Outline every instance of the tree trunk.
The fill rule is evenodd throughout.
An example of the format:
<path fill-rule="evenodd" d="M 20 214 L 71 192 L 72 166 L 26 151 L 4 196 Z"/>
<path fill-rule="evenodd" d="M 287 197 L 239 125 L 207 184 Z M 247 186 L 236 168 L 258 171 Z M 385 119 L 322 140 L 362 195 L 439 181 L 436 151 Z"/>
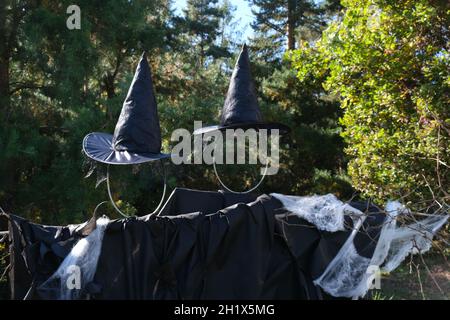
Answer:
<path fill-rule="evenodd" d="M 200 67 L 202 68 L 204 63 L 205 57 L 204 41 L 203 36 L 201 36 L 200 49 Z"/>
<path fill-rule="evenodd" d="M 113 99 L 111 98 L 115 97 L 115 83 L 114 85 L 115 78 L 114 76 L 108 73 L 104 78 L 103 80 L 104 84 L 104 90 L 106 91 L 108 99 Z"/>
<path fill-rule="evenodd" d="M 9 69 L 10 61 L 8 56 L 4 54 L 0 56 L 0 113 L 3 113 L 8 109 L 9 105 L 10 88 L 9 73 Z"/>
<path fill-rule="evenodd" d="M 290 50 L 294 50 L 295 48 L 295 0 L 288 0 L 288 8 L 287 29 L 287 49 Z"/>
<path fill-rule="evenodd" d="M 8 108 L 9 102 L 10 85 L 9 76 L 9 56 L 9 46 L 8 41 L 9 35 L 7 34 L 6 23 L 6 2 L 1 4 L 0 5 L 0 114 L 4 114 L 6 109 Z"/>

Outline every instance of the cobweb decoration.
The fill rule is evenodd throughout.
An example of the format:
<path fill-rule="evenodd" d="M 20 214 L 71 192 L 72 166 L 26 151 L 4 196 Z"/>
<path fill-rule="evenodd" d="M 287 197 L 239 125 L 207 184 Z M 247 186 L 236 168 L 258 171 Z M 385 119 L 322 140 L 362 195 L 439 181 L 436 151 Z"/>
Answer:
<path fill-rule="evenodd" d="M 106 181 L 106 165 L 100 163 L 86 156 L 86 155 L 83 150 L 82 152 L 83 156 L 83 172 L 86 172 L 84 178 L 88 178 L 94 175 L 95 172 L 96 176 L 96 183 L 95 188 L 97 188 L 102 182 Z"/>
<path fill-rule="evenodd" d="M 54 299 L 63 300 L 70 300 L 79 299 L 87 285 L 92 281 L 96 271 L 97 265 L 101 250 L 104 233 L 109 222 L 108 218 L 104 216 L 96 220 L 96 228 L 86 237 L 78 241 L 66 257 L 53 275 L 46 281 L 38 287 L 38 290 L 43 292 L 48 291 L 57 293 Z M 80 279 L 74 279 L 77 275 Z M 78 280 L 79 286 L 76 286 Z"/>
<path fill-rule="evenodd" d="M 387 220 L 383 226 L 373 255 L 370 260 L 359 255 L 356 251 L 353 240 L 356 234 L 359 230 L 365 217 L 361 218 L 361 223 L 356 227 L 352 234 L 322 275 L 315 280 L 315 284 L 320 286 L 327 292 L 336 297 L 347 297 L 358 298 L 366 295 L 371 286 L 374 272 L 377 268 L 380 272 L 391 272 L 400 265 L 409 254 L 426 253 L 431 247 L 433 238 L 437 231 L 445 224 L 448 219 L 449 215 L 432 215 L 422 220 L 415 223 L 398 227 L 397 224 L 397 216 L 409 213 L 399 202 L 389 202 L 386 206 Z"/>
<path fill-rule="evenodd" d="M 397 268 L 405 259 L 410 253 L 413 254 L 424 253 L 430 250 L 432 245 L 432 239 L 437 232 L 448 220 L 449 216 L 437 215 L 432 215 L 422 220 L 409 225 L 400 227 L 396 229 L 392 236 L 389 253 L 383 266 L 383 271 L 390 272 Z"/>
<path fill-rule="evenodd" d="M 369 288 L 368 282 L 371 275 L 368 271 L 370 266 L 380 266 L 386 258 L 389 250 L 390 240 L 395 229 L 396 222 L 395 218 L 403 207 L 397 202 L 389 202 L 386 207 L 387 217 L 384 225 L 381 230 L 378 242 L 371 260 L 358 254 L 354 245 L 354 239 L 361 227 L 366 217 L 362 216 L 344 245 L 320 277 L 313 282 L 330 294 L 336 297 L 351 297 L 355 298 L 364 296 L 367 292 Z"/>
<path fill-rule="evenodd" d="M 313 224 L 320 230 L 332 232 L 341 231 L 345 231 L 344 220 L 344 216 L 348 215 L 354 219 L 363 215 L 363 212 L 337 199 L 333 194 L 329 194 L 321 196 L 317 195 L 311 196 L 291 196 L 275 193 L 271 193 L 271 195 L 281 201 L 285 209 Z"/>
<path fill-rule="evenodd" d="M 359 255 L 354 244 L 354 238 L 360 230 L 366 217 L 362 212 L 351 207 L 340 201 L 332 195 L 306 197 L 286 196 L 278 194 L 271 194 L 281 201 L 286 209 L 312 223 L 320 230 L 333 231 L 343 230 L 343 223 L 345 214 L 350 214 L 356 223 L 351 234 L 337 254 L 320 277 L 313 282 L 332 296 L 339 297 L 357 298 L 365 296 L 372 282 L 374 270 L 390 272 L 399 266 L 409 254 L 426 253 L 431 247 L 433 238 L 437 231 L 447 222 L 449 214 L 429 215 L 425 219 L 409 224 L 397 226 L 397 218 L 402 215 L 411 214 L 404 206 L 397 201 L 391 201 L 386 204 L 386 218 L 381 230 L 378 241 L 371 259 Z"/>
<path fill-rule="evenodd" d="M 88 178 L 92 177 L 96 174 L 96 183 L 95 188 L 97 188 L 101 183 L 106 181 L 107 177 L 107 165 L 94 160 L 90 158 L 85 154 L 82 149 L 83 159 L 83 167 L 82 171 L 86 173 L 84 178 Z M 131 168 L 131 174 L 136 175 L 143 171 L 147 167 L 145 162 L 141 164 L 137 164 L 129 165 Z M 164 175 L 164 171 L 161 165 L 152 166 L 153 170 L 151 174 L 154 176 L 157 174 L 162 176 Z M 158 164 L 161 162 L 157 161 Z"/>

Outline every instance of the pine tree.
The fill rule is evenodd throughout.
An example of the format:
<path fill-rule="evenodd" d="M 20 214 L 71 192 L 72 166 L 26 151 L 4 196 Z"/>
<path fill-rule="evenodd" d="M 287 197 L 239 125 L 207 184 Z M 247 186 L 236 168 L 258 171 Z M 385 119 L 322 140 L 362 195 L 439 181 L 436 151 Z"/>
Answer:
<path fill-rule="evenodd" d="M 221 25 L 222 20 L 226 17 L 229 7 L 220 5 L 218 0 L 188 0 L 183 19 L 179 20 L 181 27 L 188 35 L 189 46 L 195 48 L 195 58 L 203 65 L 208 57 L 218 58 L 230 55 L 226 47 L 221 46 L 220 40 L 223 32 Z"/>
<path fill-rule="evenodd" d="M 168 19 L 163 15 L 168 0 L 129 1 L 125 0 L 83 1 L 78 3 L 81 9 L 81 30 L 71 30 L 66 27 L 67 14 L 65 10 L 72 2 L 68 0 L 35 2 L 36 1 L 0 1 L 0 99 L 6 103 L 0 102 L 0 202 L 5 210 L 17 212 L 29 217 L 51 221 L 80 221 L 83 215 L 95 206 L 99 193 L 86 183 L 83 178 L 80 142 L 87 132 L 100 128 L 112 130 L 136 60 L 143 49 L 154 51 L 163 49 Z"/>
<path fill-rule="evenodd" d="M 286 186 L 285 192 L 303 193 L 314 192 L 326 193 L 331 192 L 346 197 L 352 191 L 347 181 L 338 174 L 345 164 L 343 152 L 343 142 L 339 135 L 339 118 L 341 114 L 338 103 L 331 97 L 326 95 L 321 85 L 314 81 L 297 82 L 289 60 L 283 59 L 285 52 L 294 48 L 303 40 L 314 41 L 320 37 L 322 28 L 331 17 L 336 14 L 339 8 L 336 0 L 326 1 L 317 6 L 313 0 L 248 0 L 252 5 L 256 20 L 253 26 L 256 35 L 251 40 L 253 69 L 260 93 L 263 110 L 268 118 L 290 124 L 292 130 L 290 148 L 285 150 L 284 159 L 287 168 L 271 179 L 272 183 L 279 189 L 284 187 L 282 181 L 296 181 L 295 186 Z"/>
<path fill-rule="evenodd" d="M 286 47 L 288 50 L 292 50 L 296 48 L 296 42 L 295 33 L 297 28 L 302 25 L 303 25 L 311 19 L 307 16 L 316 12 L 316 8 L 314 1 L 306 0 L 248 0 L 251 5 L 257 8 L 252 10 L 252 11 L 255 16 L 255 21 L 252 27 L 256 30 L 263 34 L 270 35 L 270 38 L 277 47 L 280 40 L 286 43 Z"/>

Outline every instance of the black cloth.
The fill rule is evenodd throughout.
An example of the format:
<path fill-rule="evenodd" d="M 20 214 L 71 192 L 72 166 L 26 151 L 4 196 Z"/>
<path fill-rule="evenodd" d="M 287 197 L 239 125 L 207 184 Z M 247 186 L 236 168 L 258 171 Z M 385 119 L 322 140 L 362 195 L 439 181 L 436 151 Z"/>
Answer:
<path fill-rule="evenodd" d="M 238 195 L 229 193 L 175 189 L 158 216 L 145 216 L 111 221 L 106 230 L 94 280 L 85 289 L 82 296 L 94 299 L 321 299 L 326 296 L 313 282 L 331 261 L 350 233 L 351 226 L 345 231 L 330 233 L 321 231 L 297 216 L 282 218 L 276 215 L 286 213 L 280 201 L 270 196 Z M 15 258 L 11 273 L 12 295 L 13 299 L 22 299 L 32 284 L 35 289 L 54 272 L 75 242 L 89 231 L 89 223 L 75 227 L 49 227 L 33 224 L 11 214 L 12 252 Z M 372 230 L 370 237 L 359 239 L 357 249 L 360 254 L 370 255 L 376 242 L 378 226 L 382 220 L 380 215 L 375 219 L 367 219 L 367 228 Z M 37 289 L 31 290 L 30 297 L 38 299 L 54 298 L 57 293 Z M 372 212 L 378 208 L 371 206 Z"/>
<path fill-rule="evenodd" d="M 10 259 L 11 269 L 9 274 L 11 287 L 11 295 L 12 299 L 25 299 L 29 290 L 32 296 L 36 297 L 34 289 L 37 285 L 42 283 L 50 277 L 56 270 L 59 265 L 64 259 L 78 240 L 89 233 L 92 221 L 83 224 L 71 226 L 46 226 L 32 223 L 20 217 L 13 215 L 9 215 Z"/>

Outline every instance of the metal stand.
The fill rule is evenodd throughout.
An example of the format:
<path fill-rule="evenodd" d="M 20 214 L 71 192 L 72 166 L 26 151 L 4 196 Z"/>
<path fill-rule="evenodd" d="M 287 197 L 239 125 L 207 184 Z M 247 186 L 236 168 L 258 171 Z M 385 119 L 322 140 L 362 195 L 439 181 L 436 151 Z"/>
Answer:
<path fill-rule="evenodd" d="M 257 184 L 253 187 L 248 190 L 239 192 L 240 191 L 235 191 L 227 187 L 222 180 L 221 180 L 216 168 L 215 158 L 213 158 L 213 166 L 215 174 L 220 184 L 221 184 L 223 188 L 229 192 L 237 194 L 246 194 L 251 192 L 258 188 L 263 181 L 266 176 L 267 171 L 268 169 L 269 163 L 268 159 L 267 161 L 264 172 L 261 178 Z"/>
<path fill-rule="evenodd" d="M 115 210 L 121 215 L 126 218 L 130 217 L 130 216 L 121 211 L 116 204 L 112 196 L 109 173 L 109 164 L 107 168 L 106 178 L 108 195 L 111 203 Z M 167 189 L 167 175 L 166 170 L 164 164 L 162 160 L 161 161 L 160 159 L 163 170 L 164 180 L 164 184 L 163 193 L 160 201 L 158 205 L 155 210 L 151 213 L 149 214 L 156 214 L 160 209 L 163 204 L 165 197 Z M 99 206 L 103 204 L 105 202 L 101 202 L 96 208 L 96 210 L 97 210 Z"/>
<path fill-rule="evenodd" d="M 9 231 L 0 231 L 0 243 L 2 243 L 6 241 L 8 238 L 9 240 Z"/>

